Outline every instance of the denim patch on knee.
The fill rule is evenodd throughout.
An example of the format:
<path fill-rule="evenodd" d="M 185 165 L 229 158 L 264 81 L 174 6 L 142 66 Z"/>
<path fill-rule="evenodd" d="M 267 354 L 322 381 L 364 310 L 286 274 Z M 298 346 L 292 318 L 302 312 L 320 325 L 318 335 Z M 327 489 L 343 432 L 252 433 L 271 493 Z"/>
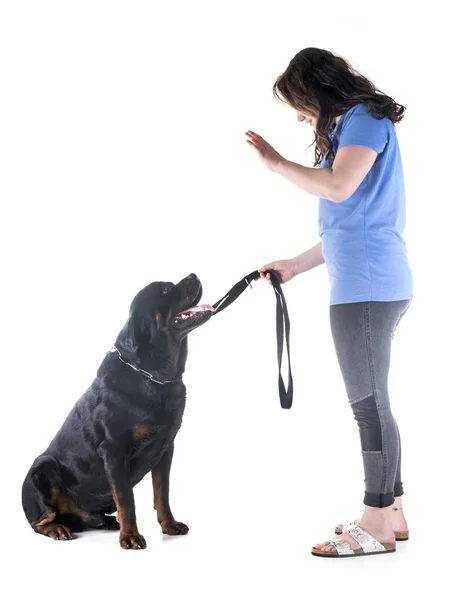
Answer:
<path fill-rule="evenodd" d="M 356 400 L 351 404 L 354 415 L 359 427 L 362 451 L 369 452 L 378 451 L 382 451 L 382 435 L 380 419 L 376 404 L 375 396 L 372 394 L 364 398 Z"/>

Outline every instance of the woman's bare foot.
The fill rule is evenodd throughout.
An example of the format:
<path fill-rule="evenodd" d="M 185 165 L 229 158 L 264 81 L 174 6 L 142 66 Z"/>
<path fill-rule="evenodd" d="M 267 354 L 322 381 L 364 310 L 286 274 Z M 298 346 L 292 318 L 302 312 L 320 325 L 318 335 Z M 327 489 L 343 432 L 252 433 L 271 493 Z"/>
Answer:
<path fill-rule="evenodd" d="M 402 498 L 400 497 L 395 498 L 393 506 L 392 505 L 391 520 L 392 528 L 394 532 L 408 532 L 408 525 L 403 512 L 402 503 Z M 336 533 L 341 533 L 343 529 L 343 524 L 339 524 L 336 529 Z M 354 522 L 356 525 L 360 525 L 360 519 L 358 519 Z"/>

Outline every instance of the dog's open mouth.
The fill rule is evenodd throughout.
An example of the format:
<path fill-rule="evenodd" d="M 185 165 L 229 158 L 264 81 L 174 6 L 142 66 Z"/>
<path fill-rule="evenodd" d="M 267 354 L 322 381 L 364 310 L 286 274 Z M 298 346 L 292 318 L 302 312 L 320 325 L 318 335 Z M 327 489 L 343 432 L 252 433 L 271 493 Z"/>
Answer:
<path fill-rule="evenodd" d="M 189 307 L 176 315 L 173 322 L 177 328 L 188 327 L 199 325 L 202 320 L 207 316 L 209 317 L 215 310 L 215 308 L 207 304 L 198 305 L 202 295 L 202 287 L 201 284 L 195 298 Z"/>
<path fill-rule="evenodd" d="M 179 313 L 175 316 L 174 321 L 175 326 L 183 326 L 190 325 L 194 324 L 207 314 L 215 312 L 215 308 L 210 305 L 205 304 L 201 305 L 193 306 L 184 311 Z"/>

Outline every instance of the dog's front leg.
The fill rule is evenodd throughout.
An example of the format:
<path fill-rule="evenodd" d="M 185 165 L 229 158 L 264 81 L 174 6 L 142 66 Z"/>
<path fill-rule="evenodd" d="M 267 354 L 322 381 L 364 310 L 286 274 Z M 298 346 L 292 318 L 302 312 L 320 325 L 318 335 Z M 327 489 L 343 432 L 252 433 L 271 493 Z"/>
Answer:
<path fill-rule="evenodd" d="M 112 493 L 117 510 L 117 519 L 120 525 L 120 535 L 119 539 L 121 547 L 125 549 L 142 549 L 146 548 L 146 542 L 144 538 L 138 531 L 136 519 L 133 489 L 130 481 L 128 461 L 125 456 L 102 449 L 101 454 Z"/>
<path fill-rule="evenodd" d="M 185 535 L 190 530 L 185 524 L 175 520 L 171 511 L 169 503 L 169 478 L 174 448 L 174 444 L 172 444 L 165 452 L 157 465 L 152 471 L 152 477 L 154 497 L 154 508 L 157 512 L 157 518 L 164 534 L 173 535 Z"/>

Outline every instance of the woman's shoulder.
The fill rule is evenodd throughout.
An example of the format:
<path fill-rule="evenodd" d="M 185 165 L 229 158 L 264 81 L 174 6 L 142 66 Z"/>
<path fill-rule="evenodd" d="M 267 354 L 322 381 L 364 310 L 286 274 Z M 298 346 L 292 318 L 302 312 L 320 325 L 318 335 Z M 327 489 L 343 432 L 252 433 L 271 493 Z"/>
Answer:
<path fill-rule="evenodd" d="M 350 118 L 356 116 L 367 116 L 377 118 L 371 111 L 370 106 L 364 103 L 355 105 L 351 108 L 345 113 L 345 117 Z"/>
<path fill-rule="evenodd" d="M 338 125 L 337 133 L 339 134 L 347 129 L 354 128 L 370 128 L 384 132 L 390 135 L 393 129 L 393 123 L 387 118 L 381 118 L 375 115 L 367 104 L 363 103 L 354 106 L 346 112 Z"/>
<path fill-rule="evenodd" d="M 385 149 L 389 141 L 394 138 L 393 126 L 390 120 L 386 118 L 380 118 L 372 113 L 368 105 L 364 104 L 358 104 L 347 111 L 340 120 L 334 133 L 334 138 L 338 150 L 345 146 L 365 146 L 374 150 L 379 154 Z"/>
<path fill-rule="evenodd" d="M 392 125 L 391 121 L 387 118 L 381 118 L 374 114 L 368 104 L 362 103 L 354 106 L 348 110 L 345 114 L 345 119 L 343 120 L 349 119 L 355 117 L 360 117 L 371 118 L 383 122 L 383 123 Z"/>

